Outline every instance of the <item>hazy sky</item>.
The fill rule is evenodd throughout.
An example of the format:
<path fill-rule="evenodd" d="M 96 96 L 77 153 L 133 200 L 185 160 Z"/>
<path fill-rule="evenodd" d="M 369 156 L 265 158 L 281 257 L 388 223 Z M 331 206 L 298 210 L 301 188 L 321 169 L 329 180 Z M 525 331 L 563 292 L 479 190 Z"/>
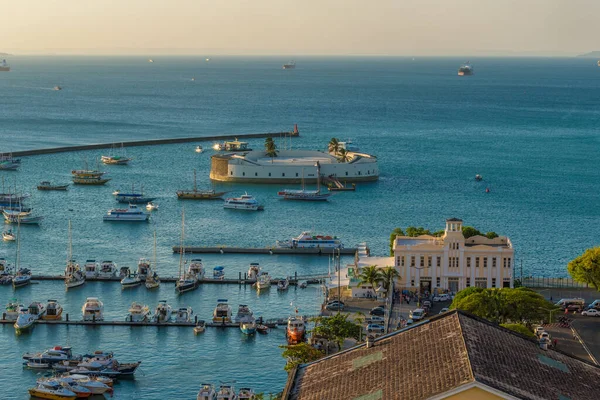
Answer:
<path fill-rule="evenodd" d="M 497 54 L 570 55 L 600 49 L 600 0 L 292 0 L 11 0 L 0 0 L 0 51 L 22 54 L 47 53 L 72 54 L 173 54 L 338 55 L 493 55 Z"/>

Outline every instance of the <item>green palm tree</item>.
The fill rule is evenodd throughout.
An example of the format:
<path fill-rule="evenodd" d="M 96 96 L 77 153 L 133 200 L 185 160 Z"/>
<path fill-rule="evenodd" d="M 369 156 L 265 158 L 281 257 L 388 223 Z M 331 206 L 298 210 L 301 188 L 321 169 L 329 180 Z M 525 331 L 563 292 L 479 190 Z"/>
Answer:
<path fill-rule="evenodd" d="M 335 156 L 338 153 L 340 148 L 339 141 L 337 138 L 332 138 L 329 143 L 328 145 L 328 149 L 329 153 L 333 153 Z"/>
<path fill-rule="evenodd" d="M 390 291 L 395 280 L 399 277 L 399 273 L 398 272 L 394 267 L 388 266 L 380 270 L 380 272 L 382 279 L 384 287 L 388 292 Z"/>
<path fill-rule="evenodd" d="M 357 286 L 364 284 L 369 284 L 375 289 L 377 285 L 382 279 L 381 273 L 377 266 L 373 265 L 369 266 L 363 268 L 358 276 L 359 282 Z"/>
<path fill-rule="evenodd" d="M 273 137 L 267 137 L 265 141 L 265 148 L 267 156 L 272 157 L 276 157 L 277 155 L 277 148 L 275 143 L 272 138 Z"/>
<path fill-rule="evenodd" d="M 341 147 L 337 153 L 337 155 L 338 161 L 342 162 L 342 163 L 350 161 L 352 158 L 352 157 L 346 149 L 342 148 Z"/>

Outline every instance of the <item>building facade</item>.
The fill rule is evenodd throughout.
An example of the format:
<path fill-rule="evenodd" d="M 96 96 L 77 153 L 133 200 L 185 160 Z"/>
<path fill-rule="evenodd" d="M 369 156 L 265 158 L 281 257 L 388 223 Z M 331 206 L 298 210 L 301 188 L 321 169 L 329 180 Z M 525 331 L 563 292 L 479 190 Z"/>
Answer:
<path fill-rule="evenodd" d="M 447 290 L 455 292 L 471 286 L 490 288 L 513 287 L 514 251 L 512 244 L 508 237 L 500 236 L 492 239 L 482 236 L 476 236 L 465 238 L 462 232 L 463 220 L 453 218 L 447 220 L 444 234 L 441 238 L 423 234 L 417 237 L 397 236 L 394 242 L 394 250 L 395 266 L 400 275 L 399 287 L 422 292 L 427 291 L 431 293 Z"/>

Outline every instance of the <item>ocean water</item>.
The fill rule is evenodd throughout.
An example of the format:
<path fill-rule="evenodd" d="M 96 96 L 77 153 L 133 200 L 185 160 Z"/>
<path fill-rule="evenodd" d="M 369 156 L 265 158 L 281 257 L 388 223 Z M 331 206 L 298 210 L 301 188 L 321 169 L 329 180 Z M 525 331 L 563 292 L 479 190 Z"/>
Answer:
<path fill-rule="evenodd" d="M 378 156 L 381 175 L 379 182 L 359 184 L 356 192 L 338 193 L 326 204 L 303 204 L 277 200 L 278 185 L 216 184 L 232 194 L 252 193 L 265 204 L 265 212 L 248 214 L 222 209 L 221 202 L 180 202 L 174 191 L 191 187 L 195 168 L 199 187 L 209 187 L 210 150 L 197 154 L 192 143 L 125 149 L 134 160 L 128 167 L 102 166 L 112 180 L 105 187 L 73 187 L 67 192 L 38 192 L 34 187 L 41 179 L 69 183 L 71 170 L 90 164 L 109 151 L 88 151 L 25 157 L 19 172 L 0 171 L 3 186 L 32 194 L 29 205 L 46 218 L 39 227 L 21 226 L 21 261 L 36 273 L 59 274 L 64 270 L 68 244 L 68 220 L 72 222 L 73 254 L 82 264 L 87 258 L 108 259 L 133 268 L 140 257 L 151 257 L 155 231 L 160 275 L 177 275 L 179 258 L 170 249 L 179 244 L 182 210 L 185 204 L 185 244 L 196 245 L 264 246 L 309 230 L 339 236 L 348 247 L 365 240 L 376 255 L 387 255 L 389 232 L 396 227 L 421 226 L 434 230 L 443 229 L 445 218 L 461 217 L 467 225 L 509 236 L 516 248 L 517 266 L 523 265 L 523 274 L 564 277 L 567 262 L 598 241 L 600 174 L 595 158 L 599 148 L 600 100 L 600 70 L 593 60 L 574 58 L 474 58 L 475 76 L 458 78 L 455 71 L 464 60 L 445 58 L 298 58 L 296 70 L 281 70 L 281 58 L 212 57 L 210 63 L 199 57 L 154 57 L 154 64 L 140 57 L 13 57 L 11 73 L 0 73 L 0 152 L 61 146 L 157 138 L 287 131 L 297 122 L 302 136 L 292 139 L 293 148 L 324 149 L 330 138 L 351 139 L 361 150 Z M 79 353 L 100 348 L 115 351 L 119 360 L 143 360 L 136 381 L 120 383 L 116 398 L 163 399 L 166 386 L 177 398 L 193 398 L 201 382 L 232 381 L 270 393 L 282 390 L 286 376 L 278 345 L 285 342 L 282 329 L 265 336 L 246 339 L 238 330 L 210 330 L 198 337 L 185 328 L 67 327 L 38 326 L 30 335 L 16 336 L 11 325 L 0 327 L 0 348 L 3 352 L 0 385 L 15 398 L 26 398 L 26 388 L 35 382 L 35 373 L 21 369 L 20 354 L 68 342 Z M 132 300 L 154 305 L 162 298 L 174 305 L 191 305 L 199 318 L 208 319 L 218 298 L 227 297 L 234 306 L 244 302 L 265 318 L 287 316 L 294 306 L 306 314 L 317 313 L 321 299 L 319 287 L 258 296 L 251 288 L 215 285 L 178 297 L 169 283 L 153 294 L 142 288 L 122 292 L 117 283 L 91 283 L 66 293 L 61 282 L 43 282 L 14 292 L 11 287 L 0 287 L 0 305 L 17 296 L 25 303 L 57 297 L 70 315 L 78 315 L 86 296 L 98 296 L 104 301 L 107 318 L 123 319 Z M 246 271 L 250 262 L 258 262 L 274 276 L 327 272 L 327 257 L 204 255 L 203 259 L 208 269 L 221 264 L 230 278 Z M 126 225 L 102 222 L 102 215 L 115 205 L 112 190 L 129 190 L 133 184 L 156 199 L 160 207 L 149 223 Z M 15 260 L 15 243 L 0 243 L 0 257 Z M 251 147 L 260 148 L 265 139 L 250 140 Z M 474 182 L 475 173 L 483 175 L 484 182 Z"/>

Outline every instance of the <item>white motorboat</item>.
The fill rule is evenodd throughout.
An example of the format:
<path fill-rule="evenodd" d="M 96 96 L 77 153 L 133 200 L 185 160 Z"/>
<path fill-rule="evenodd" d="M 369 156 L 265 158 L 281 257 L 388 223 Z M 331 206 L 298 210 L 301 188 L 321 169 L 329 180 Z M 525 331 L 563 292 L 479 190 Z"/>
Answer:
<path fill-rule="evenodd" d="M 96 297 L 87 297 L 86 301 L 82 307 L 82 313 L 84 321 L 103 321 L 103 303 Z"/>
<path fill-rule="evenodd" d="M 202 153 L 203 151 L 203 150 L 202 146 L 198 145 L 197 147 L 196 145 L 195 152 L 198 153 Z"/>
<path fill-rule="evenodd" d="M 146 206 L 146 209 L 149 211 L 153 211 L 158 210 L 159 207 L 158 204 L 152 202 L 148 202 Z"/>
<path fill-rule="evenodd" d="M 257 280 L 259 275 L 260 271 L 259 263 L 251 263 L 249 269 L 248 268 L 247 279 L 250 280 Z"/>
<path fill-rule="evenodd" d="M 143 281 L 142 280 L 137 273 L 133 273 L 129 272 L 121 281 L 121 285 L 123 289 L 135 287 L 141 285 Z M 145 277 L 144 280 L 145 282 Z"/>
<path fill-rule="evenodd" d="M 234 198 L 227 198 L 224 203 L 223 207 L 226 209 L 235 209 L 253 211 L 257 211 L 264 210 L 264 206 L 259 204 L 259 202 L 252 196 L 246 193 L 240 197 Z"/>
<path fill-rule="evenodd" d="M 199 320 L 194 328 L 194 334 L 196 335 L 205 331 L 206 326 L 205 321 L 201 320 Z"/>
<path fill-rule="evenodd" d="M 241 332 L 247 335 L 252 335 L 256 333 L 258 324 L 257 326 L 256 320 L 252 317 L 252 318 L 240 322 L 240 328 Z"/>
<path fill-rule="evenodd" d="M 8 229 L 10 230 L 5 231 L 2 233 L 2 237 L 4 241 L 16 241 L 16 235 L 12 233 L 12 230 Z"/>
<path fill-rule="evenodd" d="M 214 268 L 213 269 L 213 279 L 222 280 L 223 280 L 225 275 L 224 272 L 224 267 L 222 266 L 218 266 Z"/>
<path fill-rule="evenodd" d="M 204 278 L 205 274 L 205 270 L 201 259 L 192 259 L 188 267 L 188 274 L 191 275 L 195 276 L 197 280 L 200 280 Z"/>
<path fill-rule="evenodd" d="M 44 315 L 45 311 L 45 307 L 42 303 L 36 302 L 32 302 L 28 308 L 20 308 L 19 314 L 15 323 L 14 327 L 17 333 L 23 333 L 29 331 L 33 325 L 40 317 Z"/>
<path fill-rule="evenodd" d="M 253 390 L 250 388 L 240 388 L 240 389 L 238 393 L 238 400 L 251 400 L 255 398 L 255 394 Z"/>
<path fill-rule="evenodd" d="M 240 323 L 246 321 L 248 321 L 254 319 L 253 315 L 253 311 L 247 306 L 249 305 L 240 304 L 236 315 L 234 319 L 235 324 L 236 323 Z"/>
<path fill-rule="evenodd" d="M 104 215 L 103 220 L 106 221 L 136 222 L 149 220 L 150 216 L 151 215 L 143 211 L 135 204 L 130 204 L 128 208 L 122 209 L 112 209 L 108 211 L 106 215 Z"/>
<path fill-rule="evenodd" d="M 23 354 L 22 358 L 26 360 L 34 360 L 51 365 L 65 361 L 77 360 L 81 360 L 81 356 L 77 355 L 73 355 L 71 347 L 67 346 L 56 346 L 39 353 L 27 353 Z"/>
<path fill-rule="evenodd" d="M 148 320 L 150 315 L 150 311 L 148 306 L 134 301 L 131 305 L 127 319 L 128 321 L 135 322 L 143 322 Z"/>
<path fill-rule="evenodd" d="M 59 377 L 43 378 L 39 378 L 37 382 L 40 385 L 54 389 L 64 388 L 71 391 L 75 394 L 77 398 L 86 398 L 91 396 L 92 394 L 90 390 L 78 384 L 79 383 L 67 376 L 68 377 Z"/>
<path fill-rule="evenodd" d="M 62 319 L 62 315 L 63 309 L 59 302 L 56 300 L 50 299 L 47 301 L 46 308 L 46 313 L 45 315 L 41 317 L 41 319 L 46 320 L 58 320 Z"/>
<path fill-rule="evenodd" d="M 203 383 L 197 395 L 197 400 L 216 400 L 216 392 L 213 385 L 207 383 Z"/>
<path fill-rule="evenodd" d="M 47 369 L 51 368 L 49 363 L 45 363 L 38 359 L 33 359 L 28 361 L 27 361 L 25 365 L 29 368 L 34 369 Z"/>
<path fill-rule="evenodd" d="M 107 279 L 112 278 L 116 276 L 118 270 L 117 265 L 113 262 L 109 260 L 106 260 L 101 262 L 97 277 L 101 279 Z"/>
<path fill-rule="evenodd" d="M 154 319 L 155 322 L 161 323 L 165 323 L 170 322 L 171 318 L 172 310 L 171 306 L 167 304 L 166 300 L 161 300 L 157 306 L 155 310 Z"/>
<path fill-rule="evenodd" d="M 12 283 L 14 288 L 17 288 L 22 287 L 27 285 L 31 282 L 31 278 L 32 276 L 31 271 L 27 268 L 19 268 L 16 274 L 12 279 Z"/>
<path fill-rule="evenodd" d="M 267 272 L 263 272 L 259 275 L 258 279 L 254 285 L 258 290 L 265 289 L 269 288 L 271 285 L 271 277 Z"/>
<path fill-rule="evenodd" d="M 99 263 L 92 259 L 88 259 L 90 260 L 86 260 L 86 262 L 84 265 L 84 271 L 85 277 L 86 279 L 98 277 L 99 273 L 100 267 Z"/>
<path fill-rule="evenodd" d="M 13 299 L 8 302 L 8 303 L 5 309 L 5 320 L 12 321 L 16 321 L 18 317 L 19 313 L 19 311 L 23 308 L 25 308 L 23 304 L 19 303 L 18 299 Z"/>
<path fill-rule="evenodd" d="M 61 386 L 54 386 L 50 387 L 46 385 L 42 384 L 38 384 L 36 387 L 28 389 L 30 396 L 34 398 L 49 399 L 59 399 L 72 400 L 77 398 L 75 393 Z"/>
<path fill-rule="evenodd" d="M 174 318 L 174 322 L 179 323 L 188 323 L 192 322 L 194 317 L 192 308 L 188 306 L 189 307 L 182 307 L 177 310 L 174 314 L 175 314 Z"/>
<path fill-rule="evenodd" d="M 214 310 L 213 315 L 213 322 L 218 323 L 227 323 L 231 322 L 232 309 L 228 304 L 226 299 L 218 299 L 218 303 Z"/>
<path fill-rule="evenodd" d="M 283 241 L 277 241 L 275 245 L 279 248 L 325 248 L 329 249 L 334 248 L 342 248 L 344 247 L 341 241 L 335 236 L 313 235 L 309 230 L 301 233 L 298 237 Z"/>
<path fill-rule="evenodd" d="M 237 400 L 237 398 L 234 387 L 230 385 L 222 384 L 217 392 L 217 400 Z"/>
<path fill-rule="evenodd" d="M 137 275 L 138 275 L 140 279 L 145 280 L 151 265 L 149 260 L 145 258 L 140 258 L 138 262 L 137 271 Z"/>
<path fill-rule="evenodd" d="M 92 395 L 101 395 L 107 392 L 112 392 L 112 388 L 107 384 L 102 382 L 97 379 L 92 379 L 91 377 L 84 375 L 80 375 L 74 374 L 76 375 L 69 375 L 69 378 L 72 379 L 80 385 L 86 388 L 91 391 Z"/>
<path fill-rule="evenodd" d="M 289 286 L 289 281 L 286 277 L 286 279 L 279 280 L 277 283 L 277 290 L 280 291 L 284 291 L 288 290 Z"/>

